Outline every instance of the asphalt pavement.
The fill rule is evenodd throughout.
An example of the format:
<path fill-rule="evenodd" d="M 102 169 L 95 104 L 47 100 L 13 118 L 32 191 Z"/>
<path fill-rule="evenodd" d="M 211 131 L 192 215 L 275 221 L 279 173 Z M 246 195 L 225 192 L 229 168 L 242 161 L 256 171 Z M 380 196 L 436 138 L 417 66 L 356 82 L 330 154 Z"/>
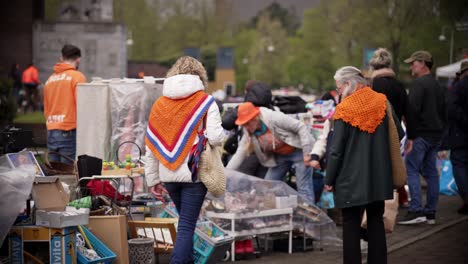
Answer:
<path fill-rule="evenodd" d="M 457 264 L 461 264 L 468 263 L 468 216 L 460 215 L 456 212 L 461 205 L 461 201 L 459 197 L 455 196 L 443 196 L 441 195 L 439 199 L 439 209 L 437 213 L 435 225 L 422 224 L 407 226 L 397 225 L 393 233 L 387 235 L 388 259 L 388 263 L 409 264 L 434 264 L 438 263 Z M 290 255 L 286 253 L 278 252 L 263 252 L 261 257 L 255 259 L 243 260 L 237 262 L 241 263 L 267 263 L 271 264 L 300 263 L 310 263 L 331 264 L 342 263 L 342 250 L 340 246 L 334 245 L 324 245 L 323 250 L 315 249 L 311 251 L 303 252 L 295 252 Z M 406 214 L 406 209 L 400 208 L 399 212 L 400 216 Z M 363 263 L 366 263 L 366 254 L 363 252 Z M 339 237 L 342 228 L 338 227 Z"/>

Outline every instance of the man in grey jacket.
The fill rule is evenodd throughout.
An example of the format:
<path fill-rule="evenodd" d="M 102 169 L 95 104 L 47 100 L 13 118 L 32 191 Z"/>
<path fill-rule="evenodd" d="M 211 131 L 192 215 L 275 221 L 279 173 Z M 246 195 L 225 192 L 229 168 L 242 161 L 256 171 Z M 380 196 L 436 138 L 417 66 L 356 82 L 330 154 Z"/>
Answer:
<path fill-rule="evenodd" d="M 267 180 L 282 180 L 290 168 L 294 166 L 295 170 L 297 187 L 298 191 L 301 195 L 312 203 L 314 202 L 314 196 L 312 176 L 312 170 L 308 165 L 310 161 L 310 153 L 312 149 L 313 140 L 306 126 L 301 122 L 278 111 L 274 111 L 264 107 L 255 107 L 251 102 L 247 102 L 240 105 L 238 109 L 238 117 L 235 124 L 243 127 L 244 131 L 237 150 L 228 164 L 226 168 L 233 169 L 238 169 L 246 157 L 253 151 L 254 151 L 260 162 L 264 166 L 269 168 L 265 178 Z"/>

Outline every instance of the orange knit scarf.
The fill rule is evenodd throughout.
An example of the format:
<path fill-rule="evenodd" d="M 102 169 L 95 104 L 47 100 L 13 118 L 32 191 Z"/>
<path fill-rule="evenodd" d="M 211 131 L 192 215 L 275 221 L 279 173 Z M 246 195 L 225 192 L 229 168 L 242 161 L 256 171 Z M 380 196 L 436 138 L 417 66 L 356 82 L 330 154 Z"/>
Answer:
<path fill-rule="evenodd" d="M 342 120 L 350 125 L 358 128 L 362 131 L 370 133 L 374 133 L 377 127 L 381 124 L 386 113 L 386 96 L 380 93 L 375 92 L 370 87 L 366 87 L 355 92 L 351 95 L 347 97 L 336 107 L 336 111 L 333 118 Z"/>
<path fill-rule="evenodd" d="M 203 91 L 199 91 L 188 97 L 183 99 L 174 100 L 164 96 L 160 97 L 154 104 L 151 110 L 148 123 L 148 127 L 145 139 L 146 144 L 161 163 L 169 169 L 174 171 L 182 165 L 188 155 L 197 136 L 197 130 L 203 120 L 203 118 L 214 99 Z"/>

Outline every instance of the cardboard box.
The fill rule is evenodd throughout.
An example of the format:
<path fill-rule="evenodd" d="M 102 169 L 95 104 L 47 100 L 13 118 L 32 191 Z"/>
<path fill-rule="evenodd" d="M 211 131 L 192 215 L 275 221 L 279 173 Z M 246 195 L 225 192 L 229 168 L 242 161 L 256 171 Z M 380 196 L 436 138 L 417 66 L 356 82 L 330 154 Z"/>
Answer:
<path fill-rule="evenodd" d="M 65 191 L 59 178 L 57 177 L 47 176 L 49 177 L 36 177 L 32 189 L 32 197 L 35 202 L 36 209 L 46 211 L 64 211 L 66 206 L 69 201 L 69 197 Z"/>
<path fill-rule="evenodd" d="M 83 208 L 77 209 L 73 207 L 66 207 L 66 211 L 51 211 L 37 210 L 35 215 L 36 217 L 36 225 L 41 226 L 55 228 L 60 228 L 74 226 L 83 225 L 87 225 L 89 222 L 89 209 Z"/>
<path fill-rule="evenodd" d="M 66 206 L 69 201 L 69 198 L 63 187 L 59 177 L 47 176 L 49 177 L 36 177 L 32 189 L 32 197 L 35 202 L 36 214 L 35 224 L 39 226 L 58 228 L 87 224 L 89 217 L 89 210 L 81 210 L 69 208 L 66 211 Z"/>
<path fill-rule="evenodd" d="M 23 255 L 24 243 L 44 242 L 49 242 L 49 263 L 54 264 L 60 264 L 64 263 L 67 264 L 76 263 L 75 228 L 70 228 L 56 229 L 34 226 L 15 226 L 11 228 L 9 236 L 9 247 L 10 263 L 15 264 L 22 264 L 26 262 Z"/>
<path fill-rule="evenodd" d="M 118 215 L 114 216 L 90 216 L 89 221 L 88 229 L 111 250 L 117 255 L 117 257 L 114 263 L 121 264 L 125 264 L 129 263 L 128 250 L 127 229 L 127 225 L 126 216 L 122 215 Z"/>

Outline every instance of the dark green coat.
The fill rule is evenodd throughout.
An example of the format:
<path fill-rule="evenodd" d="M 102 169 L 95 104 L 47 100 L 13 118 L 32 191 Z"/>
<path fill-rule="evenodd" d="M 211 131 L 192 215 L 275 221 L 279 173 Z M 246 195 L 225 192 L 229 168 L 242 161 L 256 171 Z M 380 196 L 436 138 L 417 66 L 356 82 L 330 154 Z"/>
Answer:
<path fill-rule="evenodd" d="M 339 119 L 334 121 L 334 132 L 330 148 L 327 165 L 325 184 L 329 185 L 334 187 L 334 194 L 335 204 L 337 208 L 343 208 L 363 205 L 376 201 L 388 200 L 393 198 L 393 182 L 392 178 L 388 137 L 388 120 L 386 115 L 384 119 L 373 134 L 362 131 Z M 393 116 L 401 137 L 401 127 L 395 114 Z"/>

